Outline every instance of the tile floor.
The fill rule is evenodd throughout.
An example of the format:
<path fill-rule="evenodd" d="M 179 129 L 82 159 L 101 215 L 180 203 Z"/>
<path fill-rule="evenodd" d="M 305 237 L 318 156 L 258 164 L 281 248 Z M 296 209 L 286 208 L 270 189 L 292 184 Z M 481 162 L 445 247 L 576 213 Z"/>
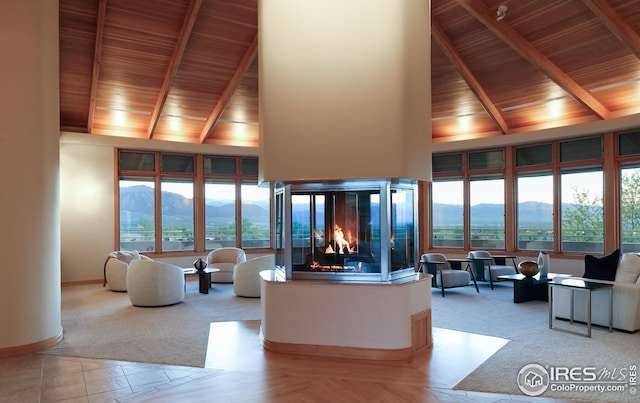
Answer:
<path fill-rule="evenodd" d="M 311 372 L 306 374 L 301 369 L 311 365 L 298 358 L 283 358 L 277 354 L 264 352 L 256 340 L 258 326 L 255 321 L 212 324 L 205 368 L 199 368 L 48 355 L 44 352 L 0 359 L 0 403 L 66 403 L 211 402 L 279 402 L 284 395 L 289 402 L 301 401 L 324 401 L 306 399 L 305 390 L 298 387 L 303 381 L 306 388 L 315 375 Z M 461 391 L 451 389 L 459 379 L 449 379 L 442 383 L 431 380 L 430 370 L 451 357 L 437 351 L 461 350 L 455 345 L 435 350 L 425 363 L 401 365 L 393 369 L 406 372 L 408 384 L 398 383 L 387 385 L 384 376 L 374 370 L 362 380 L 359 369 L 368 368 L 357 362 L 345 368 L 330 362 L 317 362 L 315 371 L 329 384 L 339 378 L 344 383 L 369 388 L 369 384 L 383 385 L 380 392 L 395 396 L 406 391 L 418 401 L 457 402 L 505 402 L 510 401 L 553 402 L 557 400 Z M 466 359 L 460 361 L 472 363 L 456 365 L 464 367 L 458 377 L 463 376 L 479 364 Z M 491 350 L 502 347 L 498 339 L 479 358 L 491 356 Z M 224 335 L 227 331 L 243 333 L 241 337 L 229 338 Z M 491 345 L 485 338 L 473 344 L 476 351 L 479 345 Z M 348 371 L 340 377 L 330 374 L 334 369 Z M 243 354 L 234 354 L 229 351 L 241 351 Z M 256 389 L 247 394 L 247 387 Z M 237 345 L 231 346 L 234 340 L 238 340 Z M 279 393 L 274 397 L 274 388 Z M 321 385 L 320 389 L 328 389 Z"/>

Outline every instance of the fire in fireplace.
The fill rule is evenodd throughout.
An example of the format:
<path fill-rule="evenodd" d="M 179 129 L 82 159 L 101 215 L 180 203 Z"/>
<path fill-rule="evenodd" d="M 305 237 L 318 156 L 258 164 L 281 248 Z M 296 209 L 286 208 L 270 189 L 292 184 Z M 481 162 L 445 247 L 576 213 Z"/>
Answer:
<path fill-rule="evenodd" d="M 280 272 L 288 279 L 306 279 L 352 281 L 389 281 L 414 274 L 417 260 L 417 184 L 415 180 L 366 179 L 350 181 L 315 183 L 281 183 L 276 186 L 276 264 Z"/>

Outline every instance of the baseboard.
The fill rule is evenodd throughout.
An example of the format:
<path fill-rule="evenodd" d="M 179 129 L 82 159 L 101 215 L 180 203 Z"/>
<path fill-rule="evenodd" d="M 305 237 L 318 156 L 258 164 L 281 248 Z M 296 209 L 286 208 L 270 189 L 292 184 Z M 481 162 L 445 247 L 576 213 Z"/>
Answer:
<path fill-rule="evenodd" d="M 15 356 L 23 355 L 39 351 L 48 349 L 54 346 L 60 342 L 63 338 L 63 330 L 59 334 L 55 336 L 45 340 L 25 345 L 6 348 L 0 349 L 0 358 L 10 357 Z"/>
<path fill-rule="evenodd" d="M 408 361 L 413 359 L 414 355 L 414 351 L 411 347 L 399 349 L 382 349 L 318 345 L 287 343 L 275 342 L 264 339 L 263 346 L 265 351 L 288 354 L 293 354 L 309 356 L 318 356 L 334 358 L 351 359 L 358 359 L 380 361 Z"/>

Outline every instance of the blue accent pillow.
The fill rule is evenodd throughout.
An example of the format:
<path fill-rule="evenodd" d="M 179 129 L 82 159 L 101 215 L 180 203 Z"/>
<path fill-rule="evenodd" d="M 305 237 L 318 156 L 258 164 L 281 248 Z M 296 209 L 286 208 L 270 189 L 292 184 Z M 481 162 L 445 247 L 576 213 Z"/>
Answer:
<path fill-rule="evenodd" d="M 619 249 L 604 257 L 598 258 L 588 254 L 585 257 L 585 271 L 583 276 L 584 278 L 593 279 L 615 281 L 615 277 L 620 255 L 620 251 Z"/>

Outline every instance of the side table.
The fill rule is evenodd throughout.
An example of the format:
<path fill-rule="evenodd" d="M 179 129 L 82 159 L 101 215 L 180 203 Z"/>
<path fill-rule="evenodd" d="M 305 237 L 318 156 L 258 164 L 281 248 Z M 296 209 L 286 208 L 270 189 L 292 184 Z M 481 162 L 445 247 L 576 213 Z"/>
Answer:
<path fill-rule="evenodd" d="M 610 284 L 601 283 L 571 278 L 558 278 L 549 282 L 549 328 L 553 330 L 553 290 L 557 287 L 570 289 L 571 293 L 570 322 L 572 325 L 574 322 L 574 292 L 577 290 L 587 292 L 587 305 L 586 309 L 587 319 L 587 331 L 586 335 L 580 332 L 557 328 L 554 329 L 567 332 L 591 337 L 592 317 L 592 292 L 600 290 L 607 290 L 609 294 L 608 302 L 609 306 L 609 332 L 613 331 L 612 323 L 613 295 L 613 286 Z"/>
<path fill-rule="evenodd" d="M 211 286 L 211 273 L 218 272 L 221 270 L 217 268 L 206 268 L 198 272 L 195 268 L 184 268 L 185 277 L 188 274 L 198 274 L 199 278 L 199 292 L 203 294 L 208 294 Z"/>

